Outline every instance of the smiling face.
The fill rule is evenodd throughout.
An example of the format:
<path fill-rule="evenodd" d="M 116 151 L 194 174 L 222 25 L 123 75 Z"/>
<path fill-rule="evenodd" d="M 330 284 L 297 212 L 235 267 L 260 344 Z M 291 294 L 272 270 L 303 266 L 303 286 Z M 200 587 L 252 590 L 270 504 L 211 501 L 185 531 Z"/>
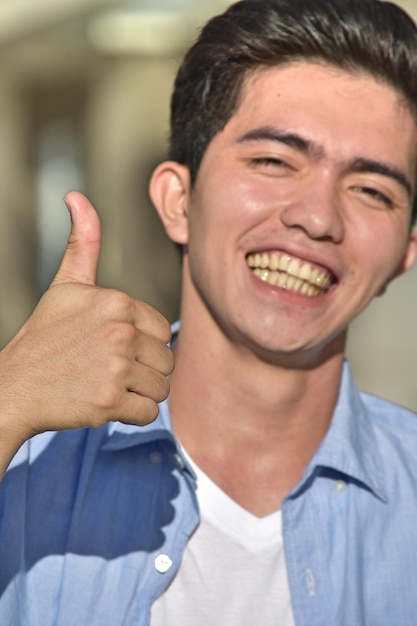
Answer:
<path fill-rule="evenodd" d="M 214 328 L 225 338 L 266 359 L 280 361 L 288 355 L 321 358 L 324 351 L 343 350 L 347 325 L 392 278 L 408 268 L 414 260 L 415 242 L 409 228 L 415 181 L 417 134 L 415 121 L 394 90 L 366 75 L 352 74 L 322 65 L 302 62 L 257 71 L 247 82 L 239 108 L 221 133 L 215 136 L 204 155 L 193 191 L 187 189 L 188 179 L 182 166 L 162 164 L 150 188 L 171 238 L 186 245 L 183 274 L 184 288 L 183 316 L 202 329 Z M 166 194 L 154 191 L 163 178 Z"/>

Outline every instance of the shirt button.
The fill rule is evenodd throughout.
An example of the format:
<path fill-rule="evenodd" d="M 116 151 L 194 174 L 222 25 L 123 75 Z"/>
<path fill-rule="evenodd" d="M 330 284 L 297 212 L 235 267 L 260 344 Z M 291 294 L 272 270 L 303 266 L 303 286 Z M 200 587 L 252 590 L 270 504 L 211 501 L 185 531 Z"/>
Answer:
<path fill-rule="evenodd" d="M 345 481 L 341 480 L 337 480 L 334 484 L 334 488 L 337 493 L 341 493 L 345 492 L 347 488 L 347 484 Z"/>
<path fill-rule="evenodd" d="M 174 459 L 175 459 L 178 465 L 181 469 L 184 469 L 185 465 L 184 459 L 182 457 L 179 453 L 175 453 L 174 455 Z"/>
<path fill-rule="evenodd" d="M 149 459 L 151 463 L 156 465 L 161 463 L 162 461 L 162 454 L 156 451 L 154 451 L 149 455 Z"/>
<path fill-rule="evenodd" d="M 170 569 L 172 565 L 172 561 L 168 555 L 164 554 L 159 554 L 155 559 L 154 566 L 155 564 L 155 569 L 160 573 L 166 573 Z"/>

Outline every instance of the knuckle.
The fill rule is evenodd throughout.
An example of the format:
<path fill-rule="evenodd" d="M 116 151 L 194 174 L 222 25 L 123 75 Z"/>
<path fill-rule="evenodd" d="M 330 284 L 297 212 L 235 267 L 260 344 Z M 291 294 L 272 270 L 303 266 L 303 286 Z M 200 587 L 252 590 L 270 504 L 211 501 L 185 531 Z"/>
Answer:
<path fill-rule="evenodd" d="M 136 329 L 132 324 L 117 320 L 108 320 L 102 325 L 101 332 L 103 336 L 102 340 L 106 342 L 106 345 L 110 346 L 112 345 L 121 347 L 124 346 L 129 346 L 134 343 L 136 336 Z"/>
<path fill-rule="evenodd" d="M 123 322 L 119 322 L 117 329 L 117 336 L 116 338 L 120 343 L 130 345 L 135 341 L 136 337 L 136 330 L 134 326 L 130 323 Z"/>
<path fill-rule="evenodd" d="M 127 293 L 113 289 L 106 289 L 100 291 L 99 305 L 105 315 L 118 317 L 127 313 L 125 312 L 130 310 L 132 305 L 132 299 Z"/>
<path fill-rule="evenodd" d="M 120 403 L 122 392 L 118 384 L 114 383 L 109 383 L 103 386 L 103 387 L 95 397 L 95 402 L 98 406 L 101 411 L 108 413 L 116 409 Z"/>

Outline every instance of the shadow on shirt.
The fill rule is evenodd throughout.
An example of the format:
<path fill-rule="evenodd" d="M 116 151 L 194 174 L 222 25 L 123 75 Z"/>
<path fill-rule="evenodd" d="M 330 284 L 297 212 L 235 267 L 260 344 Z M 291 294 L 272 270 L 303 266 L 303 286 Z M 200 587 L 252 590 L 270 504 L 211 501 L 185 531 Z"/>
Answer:
<path fill-rule="evenodd" d="M 9 471 L 0 487 L 0 595 L 18 572 L 27 571 L 36 563 L 47 556 L 71 553 L 84 556 L 94 555 L 109 560 L 135 552 L 153 552 L 163 546 L 165 538 L 163 527 L 169 525 L 175 517 L 175 500 L 180 491 L 179 468 L 174 456 L 174 444 L 166 437 L 142 444 L 115 450 L 102 449 L 107 437 L 107 430 L 103 428 L 59 432 L 53 435 L 44 450 L 31 462 L 31 442 L 24 444 L 27 448 L 26 460 Z"/>

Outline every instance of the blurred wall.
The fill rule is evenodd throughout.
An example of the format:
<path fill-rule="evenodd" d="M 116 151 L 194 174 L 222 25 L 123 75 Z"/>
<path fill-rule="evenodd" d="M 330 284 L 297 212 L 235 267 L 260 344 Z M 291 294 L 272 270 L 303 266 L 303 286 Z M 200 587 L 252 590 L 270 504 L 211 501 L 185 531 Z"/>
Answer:
<path fill-rule="evenodd" d="M 64 193 L 74 188 L 86 192 L 100 213 L 104 234 L 98 282 L 106 286 L 116 286 L 156 306 L 171 320 L 177 318 L 180 268 L 179 255 L 167 239 L 148 199 L 148 180 L 153 167 L 165 156 L 168 131 L 169 100 L 173 78 L 182 54 L 194 37 L 198 27 L 214 12 L 222 10 L 228 3 L 224 0 L 212 0 L 209 6 L 199 0 L 62 0 L 2 0 L 0 6 L 0 240 L 0 345 L 4 345 L 27 318 L 40 295 L 47 287 L 59 264 L 69 231 L 69 218 L 63 202 Z"/>
<path fill-rule="evenodd" d="M 156 306 L 172 321 L 177 317 L 180 268 L 178 254 L 166 237 L 152 209 L 147 192 L 148 179 L 154 165 L 164 157 L 168 130 L 168 107 L 172 81 L 181 55 L 196 33 L 198 25 L 230 3 L 226 0 L 171 0 L 135 1 L 93 0 L 2 0 L 0 10 L 0 345 L 4 345 L 25 320 L 56 270 L 69 233 L 69 220 L 63 201 L 64 194 L 74 187 L 86 192 L 101 214 L 104 235 L 99 280 L 101 284 L 120 288 Z M 348 354 L 356 379 L 362 388 L 390 398 L 417 410 L 416 368 L 417 364 L 417 268 L 400 279 L 353 324 L 350 334 Z M 403 0 L 400 4 L 417 18 L 416 0 Z"/>

